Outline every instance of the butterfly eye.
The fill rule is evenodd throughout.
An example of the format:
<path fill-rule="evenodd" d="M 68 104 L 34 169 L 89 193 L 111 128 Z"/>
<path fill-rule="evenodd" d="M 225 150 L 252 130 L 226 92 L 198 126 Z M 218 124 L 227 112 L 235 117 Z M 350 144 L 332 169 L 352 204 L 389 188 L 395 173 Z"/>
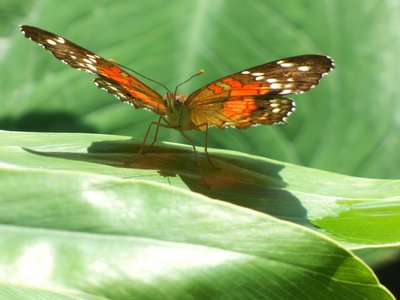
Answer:
<path fill-rule="evenodd" d="M 174 105 L 175 108 L 180 108 L 182 106 L 182 102 L 177 98 L 175 98 Z"/>

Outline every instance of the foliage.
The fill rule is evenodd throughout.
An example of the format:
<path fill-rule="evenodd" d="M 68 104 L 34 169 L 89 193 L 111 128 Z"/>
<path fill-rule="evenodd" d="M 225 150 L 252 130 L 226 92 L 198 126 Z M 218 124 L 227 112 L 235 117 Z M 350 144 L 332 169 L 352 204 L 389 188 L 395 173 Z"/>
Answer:
<path fill-rule="evenodd" d="M 316 298 L 331 299 L 393 299 L 368 267 L 349 250 L 399 245 L 399 181 L 400 147 L 398 113 L 400 109 L 397 60 L 400 44 L 399 3 L 390 0 L 346 1 L 221 1 L 159 1 L 32 1 L 4 1 L 0 2 L 0 69 L 0 129 L 37 132 L 0 132 L 0 299 L 125 299 L 186 299 L 209 298 L 242 299 Z M 297 111 L 289 120 L 289 125 L 256 127 L 246 130 L 210 130 L 209 135 L 213 158 L 219 169 L 212 169 L 201 155 L 202 179 L 189 146 L 162 143 L 143 156 L 135 154 L 149 122 L 154 120 L 154 115 L 123 105 L 90 84 L 90 76 L 65 67 L 21 35 L 17 28 L 18 23 L 35 25 L 59 34 L 105 57 L 111 58 L 171 87 L 203 68 L 207 72 L 181 88 L 188 93 L 214 79 L 245 68 L 288 56 L 310 53 L 326 54 L 334 57 L 337 67 L 317 88 L 306 94 L 292 97 L 297 101 Z M 161 130 L 160 140 L 186 142 L 173 130 Z M 205 141 L 203 133 L 190 133 L 199 146 Z M 57 133 L 38 133 L 47 131 L 102 133 L 115 135 Z M 114 134 L 135 136 L 131 140 Z M 383 179 L 365 179 L 351 176 L 360 176 Z"/>

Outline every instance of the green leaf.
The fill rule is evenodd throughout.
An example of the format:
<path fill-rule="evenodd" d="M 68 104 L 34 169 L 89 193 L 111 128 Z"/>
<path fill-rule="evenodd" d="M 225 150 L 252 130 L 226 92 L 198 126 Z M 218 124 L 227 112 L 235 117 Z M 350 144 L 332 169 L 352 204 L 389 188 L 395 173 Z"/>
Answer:
<path fill-rule="evenodd" d="M 0 4 L 0 129 L 36 131 L 88 132 L 123 134 L 142 138 L 149 123 L 155 116 L 119 103 L 102 91 L 95 89 L 89 76 L 66 67 L 20 34 L 18 24 L 32 24 L 57 33 L 107 58 L 111 58 L 165 84 L 171 88 L 202 68 L 207 73 L 184 85 L 180 91 L 188 93 L 215 79 L 245 68 L 283 57 L 308 53 L 318 53 L 333 56 L 337 68 L 315 89 L 304 95 L 294 96 L 298 110 L 290 117 L 288 126 L 261 126 L 241 131 L 209 129 L 209 145 L 221 149 L 229 149 L 349 175 L 378 178 L 400 178 L 399 102 L 397 97 L 400 93 L 398 59 L 400 48 L 399 1 L 359 0 L 316 1 L 306 0 L 199 1 L 170 0 L 122 1 L 99 0 L 95 2 L 75 0 L 65 1 L 24 1 L 2 0 Z M 204 162 L 204 176 L 210 185 L 218 185 L 217 192 L 205 188 L 188 147 L 170 145 L 156 148 L 144 158 L 136 156 L 139 141 L 113 136 L 27 135 L 5 134 L 11 144 L 4 143 L 0 155 L 1 166 L 15 171 L 16 166 L 31 176 L 31 172 L 81 172 L 120 179 L 131 178 L 197 192 L 212 198 L 239 205 L 311 228 L 338 241 L 348 248 L 398 244 L 399 181 L 356 178 L 302 168 L 276 161 L 232 152 L 213 151 L 213 158 L 223 169 L 216 175 Z M 160 140 L 186 142 L 178 133 L 172 130 L 161 130 Z M 204 144 L 204 134 L 190 133 L 198 146 Z M 8 209 L 13 215 L 14 208 L 0 205 L 0 214 L 4 217 Z M 34 209 L 33 217 L 40 224 L 44 222 Z M 43 209 L 51 214 L 55 213 L 44 205 Z M 152 87 L 163 93 L 157 85 L 150 83 Z M 46 182 L 39 182 L 38 187 L 46 186 Z M 24 289 L 16 286 L 15 291 Z"/>
<path fill-rule="evenodd" d="M 400 94 L 398 59 L 400 48 L 400 21 L 398 17 L 399 3 L 395 1 L 365 0 L 341 0 L 325 2 L 308 0 L 296 1 L 255 0 L 244 3 L 240 0 L 224 1 L 189 1 L 183 0 L 161 1 L 117 1 L 99 0 L 94 3 L 71 0 L 67 1 L 32 1 L 17 5 L 14 1 L 3 1 L 0 5 L 7 23 L 3 25 L 0 61 L 0 128 L 35 131 L 78 131 L 143 136 L 149 122 L 155 119 L 154 115 L 141 111 L 132 111 L 130 106 L 120 104 L 107 94 L 91 85 L 91 76 L 67 67 L 54 59 L 51 55 L 24 38 L 17 30 L 18 23 L 30 23 L 62 35 L 81 45 L 106 57 L 111 58 L 165 84 L 171 88 L 202 68 L 207 72 L 184 86 L 181 91 L 188 93 L 215 79 L 245 68 L 288 56 L 310 53 L 328 54 L 335 59 L 337 68 L 315 89 L 304 95 L 294 96 L 298 111 L 289 118 L 289 126 L 262 126 L 241 131 L 212 129 L 209 134 L 210 146 L 239 151 L 350 175 L 378 178 L 399 178 L 400 123 L 397 114 L 400 109 L 398 98 Z M 160 140 L 187 142 L 174 131 L 161 130 Z M 194 132 L 193 137 L 197 144 L 204 144 L 204 135 Z M 163 93 L 160 87 L 150 82 L 151 86 Z"/>
<path fill-rule="evenodd" d="M 400 218 L 400 181 L 356 178 L 298 166 L 230 151 L 210 150 L 214 163 L 219 169 L 211 168 L 205 158 L 201 156 L 201 170 L 204 178 L 200 174 L 191 148 L 177 145 L 160 146 L 154 147 L 145 155 L 137 154 L 141 144 L 126 137 L 116 136 L 80 134 L 54 134 L 4 132 L 0 133 L 0 153 L 4 164 L 19 168 L 74 171 L 86 172 L 123 178 L 128 178 L 172 185 L 190 191 L 200 193 L 209 197 L 249 208 L 323 232 L 350 248 L 359 248 L 371 246 L 399 245 L 400 229 L 397 225 Z"/>
<path fill-rule="evenodd" d="M 303 224 L 307 222 L 319 225 L 316 220 L 336 216 L 326 233 L 332 236 L 341 234 L 344 241 L 350 243 L 359 235 L 357 247 L 378 243 L 397 242 L 390 223 L 382 220 L 380 235 L 373 232 L 368 239 L 361 235 L 370 225 L 368 214 L 344 235 L 340 226 L 341 196 L 354 193 L 348 184 L 363 186 L 378 209 L 389 204 L 380 194 L 387 196 L 399 185 L 396 181 L 358 179 L 314 170 L 229 151 L 211 150 L 212 158 L 220 169 L 212 169 L 201 155 L 201 166 L 206 184 L 202 180 L 192 154 L 186 146 L 166 145 L 152 148 L 145 156 L 135 154 L 139 145 L 124 137 L 82 134 L 61 134 L 0 132 L 0 188 L 2 192 L 0 218 L 0 260 L 0 280 L 11 280 L 52 290 L 55 285 L 63 289 L 72 288 L 81 292 L 113 299 L 128 299 L 133 295 L 140 299 L 182 299 L 224 297 L 230 299 L 256 298 L 281 299 L 282 295 L 305 298 L 309 295 L 326 299 L 374 297 L 378 299 L 392 299 L 390 295 L 377 281 L 374 275 L 362 262 L 336 243 L 306 228 L 268 216 L 266 213 Z M 399 201 L 392 198 L 389 203 L 397 203 L 397 214 Z M 229 202 L 251 208 L 242 208 Z M 352 211 L 346 202 L 346 209 Z"/>
<path fill-rule="evenodd" d="M 55 289 L 51 289 L 45 288 L 41 289 L 31 286 L 30 287 L 11 283 L 6 284 L 4 283 L 0 283 L 0 299 L 15 300 L 37 299 L 46 300 L 104 300 L 107 298 L 99 297 L 95 296 L 84 293 L 65 291 L 60 291 Z M 39 271 L 38 269 L 33 271 Z"/>

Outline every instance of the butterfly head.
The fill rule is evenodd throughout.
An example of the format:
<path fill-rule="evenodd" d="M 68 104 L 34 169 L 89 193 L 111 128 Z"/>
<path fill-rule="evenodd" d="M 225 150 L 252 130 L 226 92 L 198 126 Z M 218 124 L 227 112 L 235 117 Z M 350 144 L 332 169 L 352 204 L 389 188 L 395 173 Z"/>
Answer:
<path fill-rule="evenodd" d="M 174 92 L 169 92 L 163 97 L 163 102 L 166 108 L 167 118 L 170 126 L 179 130 L 183 130 L 194 129 L 195 125 L 192 121 L 189 107 L 185 106 L 185 102 L 188 97 L 187 95 L 179 94 L 177 93 L 178 87 L 189 81 L 193 78 L 199 75 L 204 73 L 204 70 L 200 70 L 200 71 L 190 77 L 186 80 L 176 86 Z"/>
<path fill-rule="evenodd" d="M 168 114 L 177 110 L 182 106 L 185 101 L 187 97 L 186 95 L 178 94 L 170 92 L 168 92 L 163 98 L 163 102 L 167 109 Z"/>
<path fill-rule="evenodd" d="M 192 129 L 193 125 L 191 121 L 190 115 L 190 111 L 188 107 L 184 105 L 185 100 L 188 99 L 186 95 L 171 93 L 167 93 L 163 100 L 166 107 L 167 118 L 170 126 L 176 129 L 181 130 L 185 130 Z"/>

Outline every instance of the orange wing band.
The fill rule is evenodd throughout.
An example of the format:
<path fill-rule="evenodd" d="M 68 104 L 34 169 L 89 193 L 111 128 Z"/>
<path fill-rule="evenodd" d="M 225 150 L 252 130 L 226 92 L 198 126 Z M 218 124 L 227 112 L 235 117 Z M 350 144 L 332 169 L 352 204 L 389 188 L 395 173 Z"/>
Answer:
<path fill-rule="evenodd" d="M 253 111 L 258 109 L 258 107 L 255 102 L 255 100 L 251 97 L 237 97 L 229 99 L 227 102 L 226 101 L 223 105 L 223 114 L 227 117 L 233 119 L 239 119 L 250 115 Z"/>

